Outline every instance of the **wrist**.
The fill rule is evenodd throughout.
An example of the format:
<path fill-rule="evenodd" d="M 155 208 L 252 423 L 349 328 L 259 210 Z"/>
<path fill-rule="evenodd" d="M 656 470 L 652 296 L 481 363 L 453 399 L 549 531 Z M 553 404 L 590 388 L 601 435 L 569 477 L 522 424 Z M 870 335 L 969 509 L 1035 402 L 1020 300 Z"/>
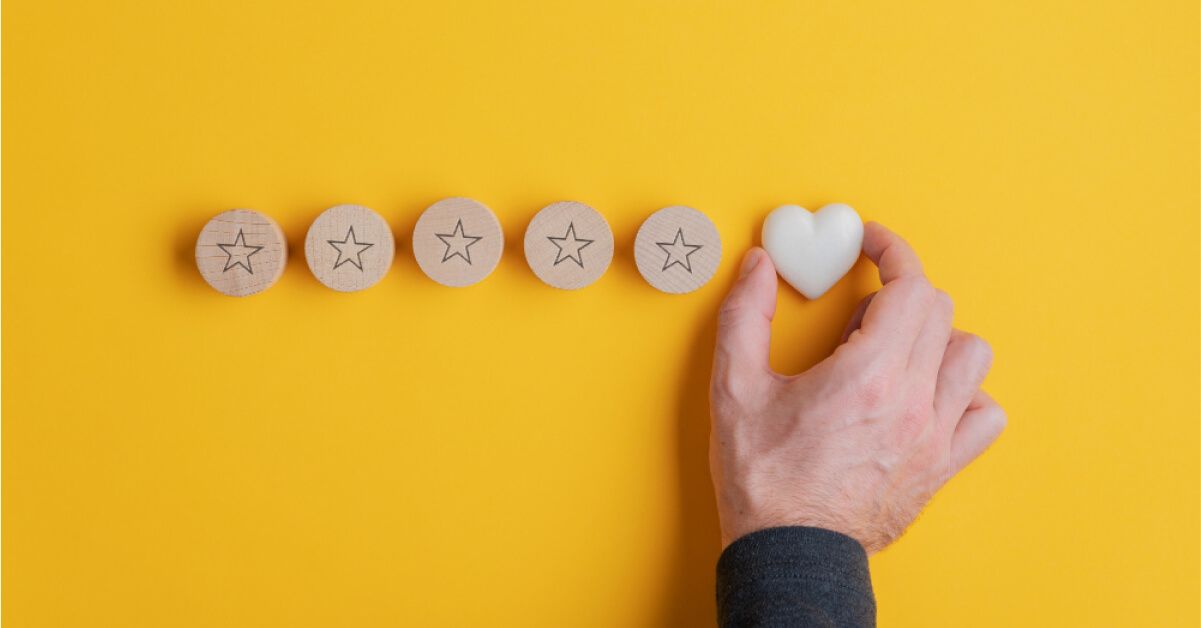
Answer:
<path fill-rule="evenodd" d="M 862 536 L 862 530 L 842 518 L 818 509 L 803 509 L 797 512 L 781 513 L 773 512 L 751 513 L 738 513 L 733 516 L 721 516 L 721 537 L 723 549 L 742 537 L 767 529 L 787 527 L 802 527 L 823 529 L 843 535 L 853 539 L 867 551 L 870 546 Z"/>

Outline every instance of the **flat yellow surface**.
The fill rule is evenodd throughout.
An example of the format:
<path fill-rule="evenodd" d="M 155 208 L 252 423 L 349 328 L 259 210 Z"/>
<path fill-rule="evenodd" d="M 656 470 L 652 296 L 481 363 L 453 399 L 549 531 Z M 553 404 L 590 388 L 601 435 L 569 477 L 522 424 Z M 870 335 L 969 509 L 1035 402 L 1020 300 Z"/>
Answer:
<path fill-rule="evenodd" d="M 992 341 L 997 364 L 986 386 L 1010 411 L 1011 426 L 993 450 L 946 488 L 901 542 L 871 560 L 882 626 L 1197 626 L 1199 618 L 1199 155 L 1198 7 L 1195 1 L 934 3 L 758 2 L 367 2 L 6 0 L 3 7 L 3 619 L 6 626 L 704 626 L 712 623 L 717 530 L 707 468 L 707 383 L 716 308 L 768 211 L 778 204 L 843 202 L 907 235 L 957 305 L 956 323 Z M 413 259 L 408 237 L 422 208 L 449 194 L 479 198 L 499 214 L 509 245 L 497 271 L 481 285 L 456 291 L 424 278 Z M 208 217 L 231 207 L 253 207 L 279 220 L 293 253 L 280 284 L 246 300 L 220 296 L 201 281 L 192 259 L 195 237 Z M 600 282 L 573 294 L 541 285 L 524 263 L 520 244 L 526 223 L 542 205 L 567 198 L 592 203 L 613 225 L 619 251 Z M 315 282 L 303 259 L 303 234 L 321 209 L 348 201 L 376 208 L 393 226 L 399 249 L 391 274 L 369 291 L 340 295 Z M 681 202 L 706 211 L 727 246 L 718 277 L 691 296 L 660 295 L 636 274 L 632 249 L 637 226 L 656 208 Z M 772 359 L 780 370 L 799 371 L 830 352 L 854 303 L 876 284 L 866 262 L 816 303 L 782 290 Z"/>

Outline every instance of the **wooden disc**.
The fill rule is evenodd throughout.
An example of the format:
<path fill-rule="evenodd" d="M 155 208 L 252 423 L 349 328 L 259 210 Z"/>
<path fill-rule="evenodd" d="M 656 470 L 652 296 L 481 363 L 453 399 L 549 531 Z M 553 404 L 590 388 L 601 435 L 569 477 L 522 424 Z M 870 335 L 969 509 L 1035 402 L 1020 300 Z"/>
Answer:
<path fill-rule="evenodd" d="M 315 277 L 328 287 L 338 291 L 348 292 L 366 289 L 378 282 L 389 271 L 394 255 L 394 239 L 388 224 L 381 216 L 366 207 L 347 204 L 329 208 L 320 215 L 309 228 L 305 243 L 306 260 Z"/>
<path fill-rule="evenodd" d="M 614 244 L 612 232 L 607 222 L 596 210 L 582 203 L 570 201 L 552 203 L 541 210 L 531 221 L 525 233 L 524 250 L 528 265 L 542 281 L 554 287 L 564 289 L 579 289 L 592 283 L 603 275 L 612 260 Z"/>
<path fill-rule="evenodd" d="M 687 206 L 672 206 L 655 211 L 641 226 L 635 240 L 635 258 L 638 269 L 647 282 L 663 292 L 677 294 L 692 292 L 707 283 L 715 273 L 720 262 L 722 245 L 720 237 L 712 221 L 702 213 Z"/>
<path fill-rule="evenodd" d="M 425 274 L 438 283 L 453 287 L 469 286 L 486 278 L 498 264 L 504 249 L 504 235 L 497 217 L 484 205 L 471 199 L 455 197 L 440 200 L 425 210 L 416 223 L 413 233 L 412 249 L 417 262 Z"/>
<path fill-rule="evenodd" d="M 257 293 L 274 285 L 285 269 L 287 254 L 287 242 L 281 229 L 272 219 L 256 211 L 245 209 L 234 209 L 218 214 L 205 225 L 197 240 L 195 255 L 198 268 L 206 282 L 221 293 L 232 296 L 245 296 Z"/>

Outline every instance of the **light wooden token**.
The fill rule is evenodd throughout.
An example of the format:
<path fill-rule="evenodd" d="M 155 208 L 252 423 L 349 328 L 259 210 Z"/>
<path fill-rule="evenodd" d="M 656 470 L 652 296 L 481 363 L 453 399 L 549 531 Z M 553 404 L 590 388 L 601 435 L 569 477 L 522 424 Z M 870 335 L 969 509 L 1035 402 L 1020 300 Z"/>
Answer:
<path fill-rule="evenodd" d="M 414 257 L 425 274 L 438 283 L 453 287 L 469 286 L 486 278 L 498 264 L 504 249 L 504 235 L 497 217 L 484 205 L 471 199 L 457 197 L 440 200 L 425 210 L 415 225 L 412 244 Z"/>
<path fill-rule="evenodd" d="M 203 228 L 197 240 L 195 255 L 198 268 L 206 282 L 221 293 L 232 296 L 247 296 L 264 290 L 274 285 L 281 275 L 286 264 L 287 244 L 283 232 L 272 219 L 256 211 L 245 209 L 233 209 L 215 216 Z"/>
<path fill-rule="evenodd" d="M 544 282 L 554 287 L 564 289 L 579 289 L 592 283 L 603 275 L 612 260 L 614 244 L 612 232 L 607 222 L 596 210 L 582 203 L 571 201 L 554 203 L 542 209 L 531 221 L 525 233 L 524 249 L 527 262 L 535 274 Z"/>
<path fill-rule="evenodd" d="M 348 292 L 366 289 L 378 282 L 389 271 L 394 255 L 394 239 L 388 224 L 376 212 L 362 206 L 348 204 L 335 206 L 324 211 L 309 228 L 305 243 L 305 254 L 309 267 L 318 280 L 328 287 L 338 291 Z"/>
<path fill-rule="evenodd" d="M 639 229 L 635 242 L 635 258 L 638 269 L 647 282 L 663 292 L 677 294 L 692 292 L 707 283 L 715 273 L 721 258 L 721 239 L 714 225 L 706 215 L 687 206 L 671 206 L 657 211 L 645 220 Z"/>

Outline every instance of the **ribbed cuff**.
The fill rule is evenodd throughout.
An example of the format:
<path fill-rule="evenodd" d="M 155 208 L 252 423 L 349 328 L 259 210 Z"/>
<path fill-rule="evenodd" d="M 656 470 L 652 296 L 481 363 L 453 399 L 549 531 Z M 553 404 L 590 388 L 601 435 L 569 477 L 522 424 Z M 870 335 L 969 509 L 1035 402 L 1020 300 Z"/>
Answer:
<path fill-rule="evenodd" d="M 720 625 L 727 626 L 798 625 L 875 626 L 875 607 L 866 552 L 857 541 L 845 535 L 825 529 L 799 526 L 764 529 L 741 537 L 724 550 L 717 564 L 717 599 Z"/>

